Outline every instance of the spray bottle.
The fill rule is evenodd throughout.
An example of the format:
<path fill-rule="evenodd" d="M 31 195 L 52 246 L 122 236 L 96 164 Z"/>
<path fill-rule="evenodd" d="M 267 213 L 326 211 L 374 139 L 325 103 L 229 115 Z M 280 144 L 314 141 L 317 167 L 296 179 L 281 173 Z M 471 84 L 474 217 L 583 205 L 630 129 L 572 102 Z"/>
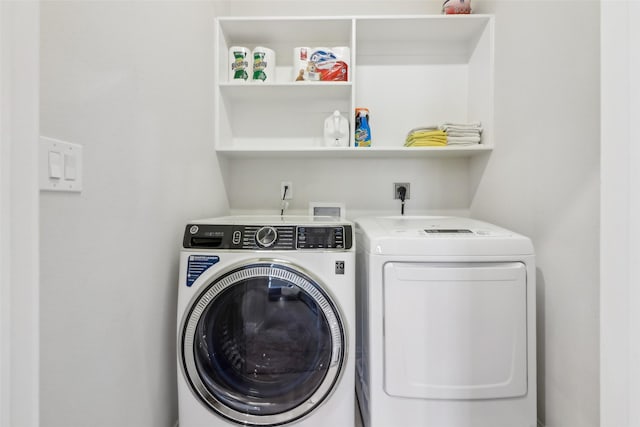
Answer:
<path fill-rule="evenodd" d="M 369 122 L 369 110 L 366 108 L 356 108 L 355 123 L 356 121 L 355 130 L 355 147 L 371 147 L 371 134 Z"/>

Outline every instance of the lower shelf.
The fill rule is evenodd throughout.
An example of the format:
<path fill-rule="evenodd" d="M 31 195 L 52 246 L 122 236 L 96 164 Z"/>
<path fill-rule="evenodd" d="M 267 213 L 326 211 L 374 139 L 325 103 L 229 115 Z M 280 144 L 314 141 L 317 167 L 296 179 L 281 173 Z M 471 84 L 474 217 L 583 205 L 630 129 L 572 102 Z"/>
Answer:
<path fill-rule="evenodd" d="M 408 158 L 431 157 L 470 157 L 487 153 L 492 151 L 493 146 L 482 144 L 468 146 L 426 147 L 327 147 L 285 148 L 262 148 L 258 149 L 252 148 L 220 148 L 216 150 L 219 156 L 229 158 L 357 158 Z"/>

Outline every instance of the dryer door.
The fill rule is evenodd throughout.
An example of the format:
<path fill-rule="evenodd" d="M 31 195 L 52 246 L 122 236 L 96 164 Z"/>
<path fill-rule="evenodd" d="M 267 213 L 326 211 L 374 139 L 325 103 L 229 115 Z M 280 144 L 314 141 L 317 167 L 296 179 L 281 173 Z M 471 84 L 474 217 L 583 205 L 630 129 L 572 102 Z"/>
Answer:
<path fill-rule="evenodd" d="M 527 392 L 527 327 L 526 266 L 521 262 L 485 263 L 429 263 L 389 262 L 384 267 L 384 364 L 385 391 L 392 396 L 431 399 L 491 399 L 524 396 Z"/>
<path fill-rule="evenodd" d="M 336 306 L 318 283 L 300 269 L 288 264 L 259 262 L 244 265 L 213 279 L 195 299 L 183 322 L 180 352 L 183 370 L 194 392 L 210 409 L 231 420 L 248 425 L 278 425 L 303 417 L 325 400 L 331 393 L 341 373 L 345 354 L 345 330 Z"/>

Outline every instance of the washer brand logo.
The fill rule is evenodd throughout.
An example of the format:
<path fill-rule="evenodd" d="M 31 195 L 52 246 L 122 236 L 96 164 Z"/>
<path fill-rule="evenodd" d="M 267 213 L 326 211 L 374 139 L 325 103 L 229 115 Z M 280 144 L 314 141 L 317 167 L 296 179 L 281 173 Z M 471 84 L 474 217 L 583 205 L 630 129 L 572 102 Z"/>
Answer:
<path fill-rule="evenodd" d="M 344 275 L 345 266 L 345 262 L 343 261 L 336 261 L 335 264 L 335 274 L 338 275 Z"/>
<path fill-rule="evenodd" d="M 221 259 L 217 256 L 201 256 L 193 255 L 189 257 L 188 262 L 186 282 L 187 287 L 192 286 L 195 281 L 210 267 L 218 262 Z"/>

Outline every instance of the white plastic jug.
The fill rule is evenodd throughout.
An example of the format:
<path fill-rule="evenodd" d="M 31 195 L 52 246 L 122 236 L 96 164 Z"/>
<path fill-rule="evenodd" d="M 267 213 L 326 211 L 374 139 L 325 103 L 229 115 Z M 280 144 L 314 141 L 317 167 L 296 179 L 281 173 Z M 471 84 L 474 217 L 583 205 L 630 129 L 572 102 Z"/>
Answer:
<path fill-rule="evenodd" d="M 324 128 L 324 137 L 325 145 L 329 147 L 345 147 L 349 146 L 349 124 L 347 119 L 341 115 L 339 111 L 335 110 L 332 115 L 325 119 Z"/>

